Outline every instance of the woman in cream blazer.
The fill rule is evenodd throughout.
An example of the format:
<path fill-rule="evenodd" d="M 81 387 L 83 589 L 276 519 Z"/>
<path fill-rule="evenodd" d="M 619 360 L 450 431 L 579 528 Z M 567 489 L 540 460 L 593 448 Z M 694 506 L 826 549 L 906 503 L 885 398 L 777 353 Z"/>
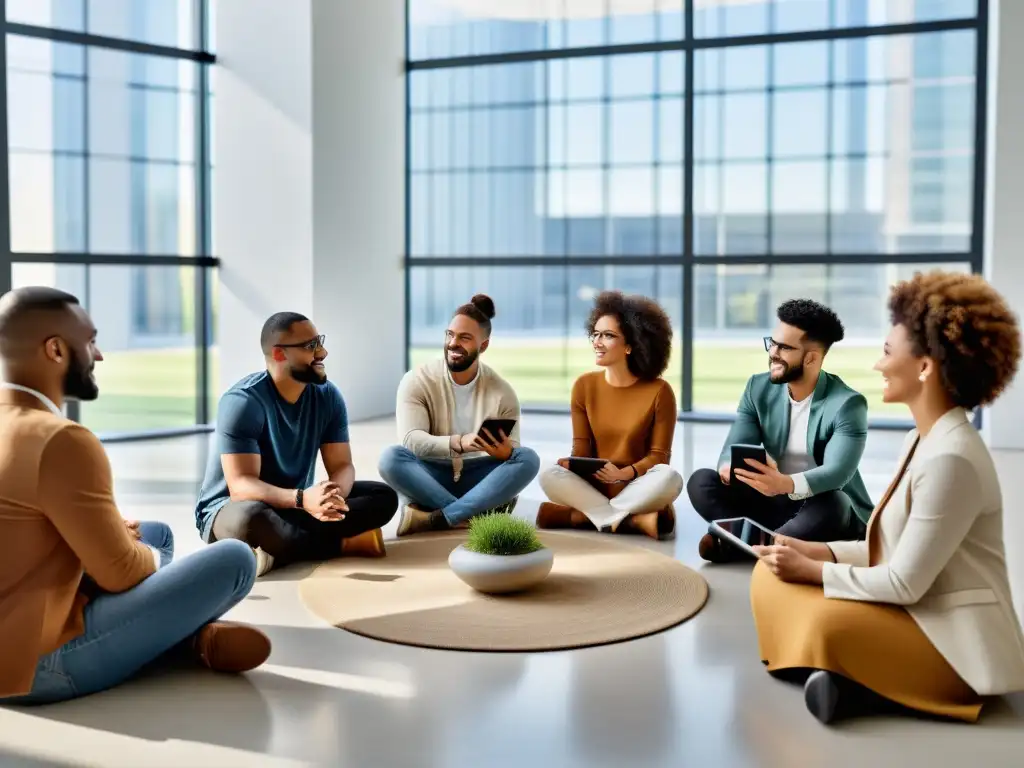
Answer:
<path fill-rule="evenodd" d="M 805 678 L 805 700 L 810 711 L 823 723 L 896 705 L 939 716 L 976 722 L 985 696 L 1024 690 L 1024 634 L 1013 606 L 1006 567 L 1000 486 L 991 456 L 966 411 L 993 401 L 1014 377 L 1020 356 L 1020 336 L 1016 320 L 1000 296 L 979 276 L 931 272 L 895 286 L 889 304 L 893 325 L 877 368 L 883 376 L 883 400 L 907 404 L 916 426 L 907 438 L 896 475 L 869 520 L 866 541 L 819 544 L 778 537 L 774 546 L 759 549 L 750 592 L 762 659 L 774 675 Z"/>

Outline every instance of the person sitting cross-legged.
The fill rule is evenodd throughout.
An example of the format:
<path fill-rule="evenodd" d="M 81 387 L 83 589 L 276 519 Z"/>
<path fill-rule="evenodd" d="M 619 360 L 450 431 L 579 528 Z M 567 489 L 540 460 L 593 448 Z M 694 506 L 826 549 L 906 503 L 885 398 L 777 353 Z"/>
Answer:
<path fill-rule="evenodd" d="M 865 540 L 817 542 L 779 535 L 772 546 L 755 548 L 759 559 L 751 574 L 750 598 L 761 661 L 774 677 L 803 684 L 805 704 L 812 715 L 827 725 L 851 717 L 909 712 L 974 723 L 989 697 L 1024 691 L 1024 634 L 1008 575 L 1003 496 L 993 456 L 970 419 L 970 412 L 993 403 L 1012 383 L 1022 358 L 1019 321 L 1007 302 L 981 276 L 935 271 L 919 274 L 892 287 L 888 305 L 892 325 L 875 369 L 881 374 L 883 402 L 905 404 L 915 424 L 904 444 L 891 481 L 869 518 Z"/>
<path fill-rule="evenodd" d="M 867 441 L 867 399 L 822 366 L 832 346 L 844 338 L 844 329 L 835 311 L 813 300 L 796 299 L 783 302 L 777 309 L 778 323 L 772 335 L 764 339 L 770 370 L 750 377 L 739 401 L 736 418 L 725 441 L 716 469 L 699 469 L 690 476 L 686 487 L 693 507 L 707 522 L 743 516 L 786 536 L 815 541 L 863 538 L 872 505 L 858 468 Z M 747 558 L 745 553 L 709 532 L 701 538 L 698 549 L 701 558 L 718 563 Z M 739 444 L 764 446 L 768 464 L 751 459 L 735 470 L 736 481 L 732 481 L 731 446 Z"/>
<path fill-rule="evenodd" d="M 491 298 L 480 294 L 457 309 L 446 331 L 444 358 L 409 371 L 401 381 L 397 397 L 397 423 L 401 444 L 387 448 L 380 457 L 379 474 L 407 500 L 398 528 L 398 536 L 465 526 L 474 515 L 495 511 L 511 512 L 519 493 L 534 479 L 540 466 L 536 452 L 519 444 L 520 405 L 513 387 L 478 359 L 489 348 L 494 307 Z M 489 419 L 515 420 L 509 434 L 492 434 L 481 426 Z"/>
<path fill-rule="evenodd" d="M 324 339 L 306 316 L 284 311 L 267 319 L 260 338 L 267 369 L 244 377 L 222 397 L 217 415 L 216 446 L 210 457 L 196 509 L 197 527 L 206 542 L 237 538 L 251 546 L 259 559 L 261 576 L 273 567 L 304 561 L 321 561 L 344 555 L 380 557 L 386 554 L 381 528 L 396 514 L 398 502 L 395 492 L 381 482 L 356 480 L 350 444 L 346 404 L 338 388 L 326 378 Z M 330 479 L 314 483 L 318 451 Z"/>
<path fill-rule="evenodd" d="M 591 479 L 572 473 L 568 457 L 541 472 L 540 483 L 549 499 L 538 511 L 537 526 L 543 528 L 578 528 L 604 531 L 641 533 L 657 539 L 671 538 L 676 530 L 673 503 L 684 487 L 681 475 L 669 465 L 677 415 L 676 401 L 671 385 L 661 376 L 668 364 L 672 338 L 671 322 L 662 308 L 651 299 L 610 291 L 599 294 L 586 326 L 601 370 L 582 375 L 574 384 L 572 394 L 573 457 L 599 458 L 607 462 Z"/>
<path fill-rule="evenodd" d="M 243 672 L 263 664 L 272 648 L 267 635 L 254 628 L 220 619 L 248 595 L 256 577 L 256 559 L 250 549 L 238 542 L 221 542 L 189 556 L 173 559 L 173 537 L 166 523 L 126 521 L 115 503 L 111 466 L 100 440 L 88 429 L 65 418 L 60 407 L 67 397 L 89 402 L 99 395 L 93 368 L 104 359 L 96 344 L 96 328 L 75 296 L 47 287 L 26 287 L 0 297 L 0 352 L 4 377 L 0 389 L 0 705 L 47 705 L 114 688 L 157 660 L 191 660 L 215 671 Z"/>

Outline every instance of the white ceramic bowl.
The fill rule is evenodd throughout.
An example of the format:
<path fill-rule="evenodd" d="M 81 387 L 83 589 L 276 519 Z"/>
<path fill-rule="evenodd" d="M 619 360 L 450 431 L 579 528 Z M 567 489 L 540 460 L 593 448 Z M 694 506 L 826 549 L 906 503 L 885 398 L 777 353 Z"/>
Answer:
<path fill-rule="evenodd" d="M 524 590 L 537 584 L 547 577 L 553 567 L 553 552 L 547 547 L 527 554 L 507 556 L 477 553 L 469 550 L 460 544 L 449 556 L 449 565 L 455 574 L 469 586 L 484 593 L 497 594 Z"/>

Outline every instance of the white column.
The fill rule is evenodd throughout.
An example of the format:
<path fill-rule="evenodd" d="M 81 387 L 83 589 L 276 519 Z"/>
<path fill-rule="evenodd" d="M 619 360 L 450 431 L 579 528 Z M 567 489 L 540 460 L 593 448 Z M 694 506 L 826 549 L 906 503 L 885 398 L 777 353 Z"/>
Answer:
<path fill-rule="evenodd" d="M 335 0 L 221 0 L 217 3 L 213 157 L 214 252 L 221 258 L 218 330 L 221 390 L 264 365 L 258 341 L 262 323 L 275 311 L 290 310 L 307 314 L 328 339 L 328 372 L 346 397 L 352 420 L 393 413 L 396 386 L 404 370 L 404 190 L 405 178 L 404 1 L 342 2 Z"/>
<path fill-rule="evenodd" d="M 1024 29 L 1024 3 L 1019 0 L 992 0 L 990 28 L 986 199 L 986 236 L 985 275 L 1003 295 L 1024 324 L 1024 157 L 1024 93 L 1019 86 L 1019 73 L 1024 72 L 1024 47 L 1020 44 Z M 1014 383 L 984 414 L 984 434 L 993 451 L 1003 493 L 1006 552 L 1014 601 L 1019 617 L 1024 621 L 1024 521 L 1020 514 L 1024 499 L 1024 483 L 1021 479 L 1022 455 L 1018 451 L 1024 448 L 1024 373 L 1022 369 Z"/>
<path fill-rule="evenodd" d="M 985 275 L 1003 295 L 1024 324 L 1024 93 L 1019 86 L 1019 74 L 1024 71 L 1024 47 L 1020 44 L 1024 29 L 1024 3 L 1017 0 L 992 0 L 991 5 L 990 41 L 988 65 L 989 69 L 985 245 Z M 1024 450 L 1024 369 L 1014 383 L 984 415 L 985 435 L 991 448 Z"/>

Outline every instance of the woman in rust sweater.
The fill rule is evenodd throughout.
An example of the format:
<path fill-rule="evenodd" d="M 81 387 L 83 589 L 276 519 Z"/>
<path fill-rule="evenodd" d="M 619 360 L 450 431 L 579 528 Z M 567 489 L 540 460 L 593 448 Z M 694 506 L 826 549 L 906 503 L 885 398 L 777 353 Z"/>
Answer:
<path fill-rule="evenodd" d="M 600 370 L 584 374 L 575 382 L 572 393 L 573 457 L 601 458 L 606 462 L 595 474 L 587 478 L 571 471 L 568 457 L 540 473 L 540 484 L 551 501 L 541 505 L 536 525 L 542 528 L 578 528 L 617 532 L 639 532 L 661 540 L 674 535 L 675 517 L 672 505 L 684 487 L 682 476 L 669 465 L 677 414 L 676 400 L 670 384 L 661 377 L 667 366 L 671 350 L 672 328 L 665 311 L 652 299 L 610 291 L 599 294 L 586 326 Z"/>

